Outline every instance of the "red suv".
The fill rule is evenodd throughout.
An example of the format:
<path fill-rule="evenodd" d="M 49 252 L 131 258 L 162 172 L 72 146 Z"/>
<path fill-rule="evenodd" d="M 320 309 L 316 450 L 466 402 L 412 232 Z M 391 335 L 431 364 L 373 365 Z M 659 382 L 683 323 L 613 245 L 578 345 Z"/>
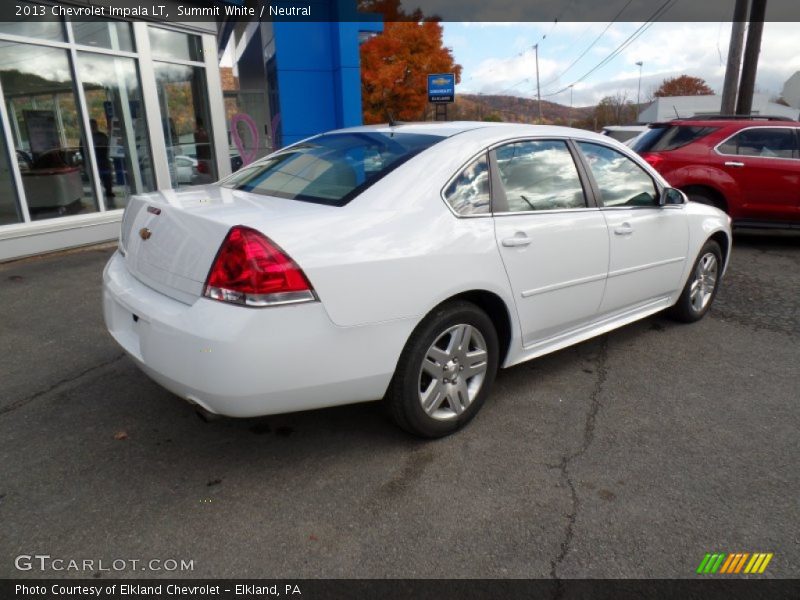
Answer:
<path fill-rule="evenodd" d="M 649 130 L 640 136 L 633 145 L 633 149 L 662 174 L 671 185 L 684 191 L 691 200 L 716 206 L 727 212 L 737 226 L 768 227 L 800 227 L 800 122 L 778 117 L 739 117 L 703 116 L 652 124 Z"/>

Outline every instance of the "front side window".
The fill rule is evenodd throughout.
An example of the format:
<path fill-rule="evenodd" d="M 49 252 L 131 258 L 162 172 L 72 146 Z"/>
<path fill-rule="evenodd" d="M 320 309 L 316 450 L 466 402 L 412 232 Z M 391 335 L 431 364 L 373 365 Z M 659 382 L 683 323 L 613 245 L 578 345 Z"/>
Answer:
<path fill-rule="evenodd" d="M 501 147 L 496 150 L 497 165 L 503 194 L 498 194 L 494 212 L 517 212 L 560 209 L 581 208 L 586 206 L 584 192 L 577 169 L 566 142 L 558 140 L 516 142 Z"/>
<path fill-rule="evenodd" d="M 444 193 L 446 199 L 455 212 L 461 215 L 489 214 L 490 210 L 490 194 L 488 161 L 484 154 L 465 167 L 447 187 Z"/>
<path fill-rule="evenodd" d="M 790 128 L 769 128 L 763 127 L 743 130 L 721 144 L 718 149 L 720 153 L 725 154 L 772 158 L 798 158 L 798 152 L 794 130 Z"/>
<path fill-rule="evenodd" d="M 342 206 L 392 170 L 413 156 L 441 140 L 442 136 L 404 133 L 355 132 L 322 135 L 290 147 L 245 167 L 221 182 L 223 187 L 282 198 Z"/>
<path fill-rule="evenodd" d="M 577 142 L 598 185 L 603 206 L 656 206 L 658 196 L 657 189 L 653 180 L 642 168 L 627 156 L 607 146 L 586 142 Z"/>

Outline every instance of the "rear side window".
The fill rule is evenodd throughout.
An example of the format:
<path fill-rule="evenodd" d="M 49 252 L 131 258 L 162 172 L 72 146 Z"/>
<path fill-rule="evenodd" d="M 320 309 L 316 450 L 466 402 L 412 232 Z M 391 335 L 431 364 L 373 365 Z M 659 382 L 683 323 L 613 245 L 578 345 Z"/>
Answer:
<path fill-rule="evenodd" d="M 455 212 L 461 215 L 467 215 L 486 214 L 490 213 L 490 200 L 489 171 L 487 157 L 483 155 L 465 167 L 447 187 L 444 193 L 445 198 Z"/>
<path fill-rule="evenodd" d="M 798 158 L 797 138 L 794 129 L 788 128 L 763 128 L 746 129 L 741 131 L 718 146 L 718 151 L 723 154 L 773 158 Z"/>
<path fill-rule="evenodd" d="M 282 198 L 342 206 L 399 165 L 444 138 L 440 136 L 408 133 L 351 132 L 347 133 L 322 135 L 269 156 L 240 170 L 220 183 L 224 187 Z"/>
<path fill-rule="evenodd" d="M 565 142 L 560 140 L 528 141 L 509 144 L 496 149 L 497 166 L 503 194 L 498 194 L 494 209 L 495 213 L 580 208 L 586 207 L 584 192 L 578 172 L 571 154 Z"/>
<path fill-rule="evenodd" d="M 646 152 L 669 151 L 678 149 L 702 138 L 719 129 L 715 127 L 709 127 L 685 125 L 675 125 L 677 126 L 656 127 L 652 128 L 647 132 L 633 145 L 633 149 L 638 153 Z"/>
<path fill-rule="evenodd" d="M 608 147 L 587 142 L 577 142 L 587 162 L 600 190 L 603 206 L 657 206 L 657 191 L 654 181 L 641 167 L 628 157 L 617 151 Z"/>

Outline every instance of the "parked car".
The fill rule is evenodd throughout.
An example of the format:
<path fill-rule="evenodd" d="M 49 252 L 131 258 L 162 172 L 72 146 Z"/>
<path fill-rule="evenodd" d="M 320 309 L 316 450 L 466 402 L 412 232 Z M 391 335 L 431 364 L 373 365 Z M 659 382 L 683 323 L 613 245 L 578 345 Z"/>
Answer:
<path fill-rule="evenodd" d="M 192 184 L 198 179 L 199 175 L 197 159 L 187 155 L 177 155 L 174 159 L 177 183 L 180 184 Z"/>
<path fill-rule="evenodd" d="M 800 227 L 800 123 L 780 117 L 730 118 L 704 116 L 653 124 L 648 132 L 632 146 L 673 185 L 686 193 L 691 200 L 715 206 L 727 212 L 736 226 L 765 227 Z"/>
<path fill-rule="evenodd" d="M 621 142 L 626 142 L 631 139 L 648 130 L 647 125 L 630 125 L 626 126 L 606 126 L 601 131 L 602 135 L 608 136 Z"/>
<path fill-rule="evenodd" d="M 710 309 L 732 248 L 729 218 L 713 207 L 689 202 L 641 158 L 619 142 L 591 132 L 560 127 L 479 123 L 431 123 L 345 129 L 313 137 L 267 156 L 214 185 L 132 197 L 124 214 L 120 244 L 104 271 L 104 315 L 109 332 L 144 371 L 165 388 L 215 414 L 243 417 L 289 412 L 384 398 L 395 421 L 410 433 L 430 437 L 446 435 L 467 423 L 487 399 L 498 367 L 508 367 L 579 342 L 668 308 L 678 320 L 697 321 Z"/>

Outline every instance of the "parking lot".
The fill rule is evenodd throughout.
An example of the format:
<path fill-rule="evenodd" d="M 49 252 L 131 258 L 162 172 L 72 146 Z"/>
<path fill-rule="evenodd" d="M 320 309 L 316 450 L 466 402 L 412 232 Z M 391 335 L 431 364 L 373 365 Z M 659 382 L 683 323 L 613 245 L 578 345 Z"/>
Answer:
<path fill-rule="evenodd" d="M 102 267 L 113 250 L 108 246 L 0 265 L 0 466 L 0 577 L 93 576 L 95 572 L 17 571 L 13 559 L 20 554 L 44 554 L 66 559 L 190 559 L 195 569 L 166 575 L 193 577 L 463 577 L 476 578 L 691 577 L 706 552 L 774 552 L 766 577 L 797 577 L 800 572 L 800 403 L 800 232 L 737 233 L 731 267 L 709 316 L 696 325 L 679 325 L 658 315 L 580 345 L 500 373 L 492 398 L 468 429 L 444 440 L 426 442 L 410 438 L 387 420 L 380 402 L 251 420 L 200 421 L 190 406 L 148 380 L 105 333 L 100 304 Z M 134 575 L 132 568 L 97 576 Z M 135 574 L 159 577 L 160 570 Z"/>

